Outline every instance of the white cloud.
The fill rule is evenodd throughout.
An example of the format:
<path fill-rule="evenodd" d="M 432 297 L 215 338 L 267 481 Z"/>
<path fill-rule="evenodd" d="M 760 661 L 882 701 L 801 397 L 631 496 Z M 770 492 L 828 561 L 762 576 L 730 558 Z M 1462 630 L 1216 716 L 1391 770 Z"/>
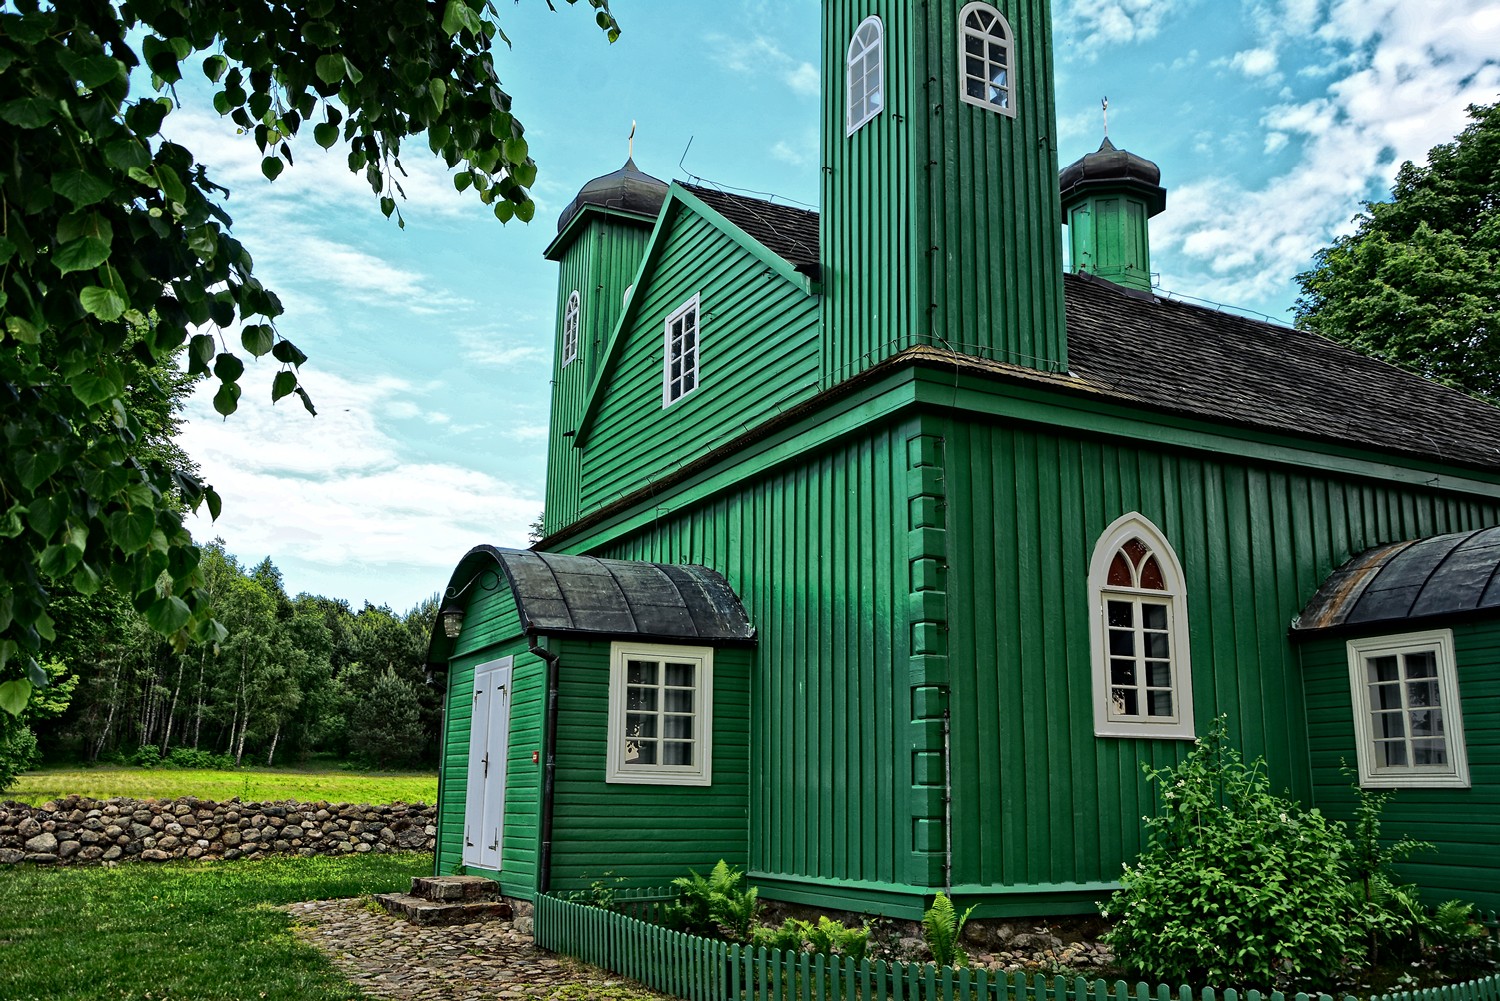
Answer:
<path fill-rule="evenodd" d="M 1255 78 L 1268 77 L 1275 73 L 1278 65 L 1277 52 L 1267 48 L 1257 48 L 1236 53 L 1230 61 L 1230 66 L 1249 77 Z"/>
<path fill-rule="evenodd" d="M 820 93 L 821 81 L 821 75 L 818 68 L 804 61 L 785 74 L 784 78 L 788 86 L 794 91 L 800 94 L 816 96 Z"/>
<path fill-rule="evenodd" d="M 1069 55 L 1095 59 L 1103 47 L 1145 41 L 1157 35 L 1166 21 L 1192 4 L 1193 0 L 1064 0 L 1058 6 L 1055 20 L 1060 30 L 1069 40 L 1062 50 Z"/>
<path fill-rule="evenodd" d="M 1190 278 L 1177 287 L 1194 287 L 1221 301 L 1244 302 L 1273 296 L 1332 238 L 1351 229 L 1350 219 L 1363 199 L 1390 186 L 1391 159 L 1423 161 L 1429 148 L 1449 139 L 1465 126 L 1467 104 L 1491 102 L 1500 87 L 1500 19 L 1492 0 L 1455 0 L 1442 4 L 1413 4 L 1397 0 L 1333 0 L 1316 35 L 1331 51 L 1330 63 L 1344 61 L 1349 68 L 1329 83 L 1324 97 L 1272 107 L 1262 118 L 1268 152 L 1296 140 L 1302 152 L 1294 166 L 1259 189 L 1248 190 L 1224 179 L 1207 179 L 1174 189 L 1171 211 L 1161 217 L 1152 242 L 1178 251 L 1192 267 L 1207 270 L 1209 282 Z M 1321 8 L 1291 0 L 1281 8 L 1303 18 Z M 1162 283 L 1174 288 L 1171 274 Z"/>
<path fill-rule="evenodd" d="M 706 40 L 715 50 L 724 54 L 723 66 L 736 73 L 757 78 L 777 78 L 793 92 L 805 96 L 816 96 L 820 93 L 821 75 L 817 67 L 808 62 L 796 59 L 788 53 L 769 34 L 755 33 L 746 38 L 733 38 L 720 34 L 711 34 Z"/>
<path fill-rule="evenodd" d="M 549 362 L 551 357 L 544 344 L 536 341 L 526 342 L 513 335 L 493 327 L 473 329 L 461 329 L 456 334 L 465 364 L 507 369 L 520 365 L 531 365 Z M 533 318 L 532 326 L 544 331 L 550 329 L 551 321 Z M 528 318 L 517 318 L 516 323 L 523 325 L 528 323 Z"/>

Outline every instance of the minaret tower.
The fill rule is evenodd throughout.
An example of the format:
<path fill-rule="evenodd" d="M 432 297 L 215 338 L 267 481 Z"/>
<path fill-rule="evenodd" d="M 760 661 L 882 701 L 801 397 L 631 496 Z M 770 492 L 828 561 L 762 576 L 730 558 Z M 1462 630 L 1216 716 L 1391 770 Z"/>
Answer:
<path fill-rule="evenodd" d="M 1160 171 L 1155 163 L 1115 147 L 1106 135 L 1100 148 L 1065 168 L 1058 179 L 1070 237 L 1071 271 L 1089 273 L 1131 289 L 1149 292 L 1152 286 L 1148 220 L 1166 209 L 1166 190 L 1160 186 Z"/>

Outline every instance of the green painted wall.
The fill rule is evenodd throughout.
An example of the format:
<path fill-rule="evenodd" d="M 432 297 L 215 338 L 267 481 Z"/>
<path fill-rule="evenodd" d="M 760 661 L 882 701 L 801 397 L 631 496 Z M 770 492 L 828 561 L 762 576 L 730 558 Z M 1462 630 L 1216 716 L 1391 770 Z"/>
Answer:
<path fill-rule="evenodd" d="M 593 881 L 625 877 L 628 885 L 661 886 L 693 869 L 704 873 L 721 859 L 742 867 L 746 863 L 750 653 L 740 648 L 714 651 L 712 786 L 701 787 L 605 783 L 610 643 L 567 640 L 558 645 L 560 660 L 556 781 L 554 802 L 552 887 L 560 891 L 585 888 Z"/>
<path fill-rule="evenodd" d="M 1068 209 L 1071 271 L 1090 273 L 1128 287 L 1144 290 L 1151 289 L 1151 271 L 1147 206 L 1143 200 L 1117 192 L 1089 196 Z"/>
<path fill-rule="evenodd" d="M 635 278 L 651 233 L 650 224 L 585 208 L 586 220 L 577 236 L 565 248 L 560 259 L 552 381 L 552 414 L 549 426 L 545 527 L 550 532 L 574 521 L 579 515 L 580 454 L 565 433 L 576 429 L 606 345 L 623 311 L 623 296 Z M 578 358 L 563 366 L 563 323 L 570 294 L 579 290 L 581 303 Z"/>
<path fill-rule="evenodd" d="M 814 394 L 817 380 L 817 300 L 779 276 L 697 214 L 679 206 L 651 267 L 616 360 L 606 373 L 603 398 L 582 451 L 582 482 L 577 511 L 585 514 L 645 485 Z M 700 295 L 700 387 L 667 408 L 662 407 L 665 319 L 695 293 Z M 549 467 L 549 494 L 567 489 Z M 554 420 L 553 435 L 563 431 Z"/>
<path fill-rule="evenodd" d="M 964 0 L 829 0 L 823 19 L 823 179 L 821 235 L 824 289 L 822 377 L 831 385 L 913 344 L 929 344 L 1047 371 L 1067 370 L 1062 291 L 1061 209 L 1058 191 L 1050 11 L 1046 0 L 1006 0 L 995 4 L 1013 28 L 1015 118 L 967 104 L 960 97 L 958 14 Z M 847 136 L 845 68 L 848 44 L 859 22 L 874 13 L 884 20 L 887 73 L 886 110 L 852 136 Z"/>
<path fill-rule="evenodd" d="M 542 748 L 541 731 L 545 689 L 545 664 L 528 652 L 512 592 L 498 569 L 484 571 L 469 598 L 463 629 L 449 664 L 443 751 L 440 763 L 442 796 L 440 804 L 436 870 L 446 876 L 462 863 L 464 820 L 474 675 L 476 666 L 507 656 L 514 656 L 501 874 L 499 878 L 504 894 L 528 900 L 534 895 L 541 767 L 532 763 L 531 755 Z"/>
<path fill-rule="evenodd" d="M 1185 742 L 1097 738 L 1093 734 L 1087 574 L 1094 544 L 1109 523 L 1136 510 L 1160 527 L 1176 551 L 1186 575 L 1196 718 L 1200 731 L 1216 713 L 1228 713 L 1231 738 L 1251 758 L 1265 754 L 1274 786 L 1310 800 L 1308 726 L 1296 653 L 1285 636 L 1290 622 L 1330 572 L 1353 554 L 1376 544 L 1473 528 L 1500 522 L 1500 498 L 1481 503 L 1418 487 L 1397 488 L 1376 480 L 1304 474 L 1268 465 L 1103 439 L 1063 436 L 1023 426 L 952 420 L 931 427 L 944 440 L 947 457 L 944 487 L 947 535 L 964 543 L 949 547 L 947 615 L 952 678 L 955 885 L 1001 887 L 1110 881 L 1140 848 L 1141 816 L 1154 810 L 1153 790 L 1141 778 L 1141 762 L 1168 766 L 1186 754 Z"/>
<path fill-rule="evenodd" d="M 1500 909 L 1500 623 L 1490 621 L 1453 624 L 1459 695 L 1472 785 L 1469 789 L 1401 789 L 1392 796 L 1384 813 L 1383 835 L 1393 840 L 1408 836 L 1434 844 L 1436 851 L 1417 853 L 1397 869 L 1402 876 L 1421 884 L 1430 903 L 1458 897 L 1486 909 Z M 1342 772 L 1345 761 L 1352 770 L 1357 762 L 1346 637 L 1312 639 L 1299 644 L 1305 685 L 1315 803 L 1328 815 L 1350 821 L 1353 816 L 1353 777 Z M 1400 631 L 1384 627 L 1368 635 L 1385 635 Z"/>

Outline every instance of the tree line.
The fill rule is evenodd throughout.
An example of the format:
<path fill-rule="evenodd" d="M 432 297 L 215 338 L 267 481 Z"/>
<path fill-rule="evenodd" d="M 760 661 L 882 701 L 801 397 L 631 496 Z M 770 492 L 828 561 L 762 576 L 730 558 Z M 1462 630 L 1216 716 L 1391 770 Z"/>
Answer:
<path fill-rule="evenodd" d="M 85 760 L 154 762 L 159 759 L 239 765 L 293 763 L 321 754 L 380 768 L 429 766 L 436 759 L 441 691 L 425 682 L 425 650 L 438 609 L 435 595 L 403 613 L 368 603 L 356 611 L 346 600 L 308 594 L 288 595 L 281 574 L 269 557 L 247 568 L 217 540 L 202 547 L 201 569 L 205 588 L 228 635 L 221 641 L 178 651 L 115 591 L 104 590 L 92 596 L 60 595 L 52 605 L 57 640 L 42 652 L 45 665 L 64 686 L 75 677 L 69 705 L 52 719 L 28 721 L 45 755 Z"/>

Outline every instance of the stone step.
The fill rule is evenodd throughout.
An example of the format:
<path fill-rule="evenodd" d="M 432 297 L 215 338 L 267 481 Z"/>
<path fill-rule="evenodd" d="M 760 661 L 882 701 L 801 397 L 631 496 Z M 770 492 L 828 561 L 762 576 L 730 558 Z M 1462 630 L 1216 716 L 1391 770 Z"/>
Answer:
<path fill-rule="evenodd" d="M 509 904 L 498 900 L 482 901 L 437 902 L 405 894 L 378 894 L 374 899 L 389 912 L 414 924 L 427 926 L 463 924 L 496 919 L 509 919 L 514 912 Z"/>
<path fill-rule="evenodd" d="M 492 880 L 479 876 L 442 876 L 438 877 L 413 877 L 410 892 L 411 896 L 439 902 L 467 902 L 499 899 L 499 885 Z"/>

